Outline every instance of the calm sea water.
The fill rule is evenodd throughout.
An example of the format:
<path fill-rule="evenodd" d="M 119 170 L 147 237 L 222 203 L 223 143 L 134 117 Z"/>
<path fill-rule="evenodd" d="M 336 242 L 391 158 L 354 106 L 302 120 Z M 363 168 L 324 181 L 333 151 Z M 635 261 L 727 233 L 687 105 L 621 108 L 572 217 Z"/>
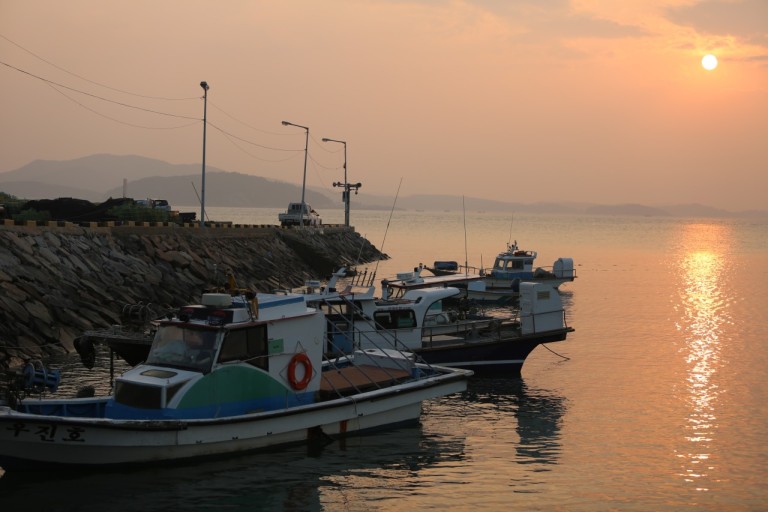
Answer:
<path fill-rule="evenodd" d="M 752 220 L 674 219 L 504 214 L 460 210 L 453 212 L 390 212 L 352 211 L 352 225 L 392 259 L 367 266 L 380 279 L 441 258 L 487 267 L 510 240 L 539 253 L 538 265 L 549 265 L 561 255 L 575 258 L 578 280 L 563 287 L 569 325 L 576 329 L 566 341 L 536 348 L 525 364 L 522 379 L 473 380 L 466 393 L 426 402 L 420 426 L 337 442 L 313 453 L 302 447 L 178 467 L 103 474 L 57 474 L 38 477 L 6 475 L 0 479 L 1 510 L 249 510 L 671 510 L 768 510 L 768 386 L 768 345 L 765 341 L 768 273 L 768 222 Z M 277 209 L 207 209 L 210 218 L 241 223 L 275 223 Z M 326 223 L 342 223 L 343 211 L 322 212 Z"/>

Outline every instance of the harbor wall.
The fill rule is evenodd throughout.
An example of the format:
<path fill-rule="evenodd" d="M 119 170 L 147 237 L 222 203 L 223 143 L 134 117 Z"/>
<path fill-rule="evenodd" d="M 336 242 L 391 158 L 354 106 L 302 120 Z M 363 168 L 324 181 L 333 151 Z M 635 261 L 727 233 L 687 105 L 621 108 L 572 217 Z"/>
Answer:
<path fill-rule="evenodd" d="M 42 226 L 31 223 L 26 225 L 0 224 L 0 367 L 12 367 L 27 361 L 73 350 L 73 340 L 87 330 L 103 329 L 120 323 L 127 306 L 140 304 L 158 309 L 168 309 L 199 300 L 204 289 L 224 285 L 229 271 L 233 273 L 238 287 L 263 292 L 302 286 L 307 280 L 327 278 L 337 266 L 375 261 L 385 256 L 352 228 L 343 226 L 316 228 L 281 228 L 277 226 L 240 226 L 224 225 L 207 227 L 170 225 L 152 226 L 81 226 L 61 222 Z"/>

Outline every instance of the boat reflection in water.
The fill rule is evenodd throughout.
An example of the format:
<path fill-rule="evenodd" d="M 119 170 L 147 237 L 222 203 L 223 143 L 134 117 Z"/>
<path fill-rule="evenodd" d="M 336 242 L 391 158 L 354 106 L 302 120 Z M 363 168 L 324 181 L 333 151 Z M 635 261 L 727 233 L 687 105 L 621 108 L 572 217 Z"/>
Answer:
<path fill-rule="evenodd" d="M 501 457 L 507 447 L 514 447 L 514 455 L 510 452 L 507 456 L 519 464 L 538 464 L 549 465 L 557 463 L 561 453 L 561 430 L 562 419 L 566 412 L 565 398 L 551 391 L 528 386 L 524 379 L 490 379 L 476 378 L 470 381 L 467 391 L 464 394 L 469 407 L 479 415 L 478 420 L 487 424 L 478 424 L 477 428 L 490 431 L 489 435 L 500 443 L 491 448 Z M 488 415 L 488 406 L 494 408 L 496 414 Z M 511 434 L 513 429 L 517 435 Z"/>
<path fill-rule="evenodd" d="M 517 419 L 520 441 L 518 447 L 518 463 L 531 463 L 556 464 L 561 453 L 560 430 L 563 416 L 566 410 L 563 397 L 556 395 L 544 390 L 528 388 L 524 381 L 520 380 L 516 395 L 518 399 L 518 407 L 515 415 Z"/>
<path fill-rule="evenodd" d="M 731 246 L 732 235 L 727 225 L 694 224 L 685 226 L 680 240 L 679 271 L 682 278 L 678 327 L 684 340 L 681 350 L 687 364 L 686 392 L 689 411 L 686 429 L 686 440 L 690 443 L 688 449 L 678 453 L 683 467 L 681 475 L 686 481 L 700 485 L 702 477 L 709 477 L 713 467 L 709 460 L 714 448 L 716 432 L 718 428 L 717 407 L 720 393 L 716 379 L 718 371 L 723 367 L 721 333 L 724 325 L 730 322 L 729 306 L 733 298 L 724 294 L 733 288 L 727 285 L 728 275 L 724 252 Z"/>

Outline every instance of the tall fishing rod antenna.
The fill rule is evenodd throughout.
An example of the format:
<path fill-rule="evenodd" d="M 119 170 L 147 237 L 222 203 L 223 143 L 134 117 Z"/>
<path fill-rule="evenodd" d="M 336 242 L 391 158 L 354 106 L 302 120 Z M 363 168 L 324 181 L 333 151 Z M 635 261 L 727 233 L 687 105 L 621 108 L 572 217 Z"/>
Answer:
<path fill-rule="evenodd" d="M 399 191 L 401 187 L 402 181 L 403 178 L 401 176 L 400 180 L 390 213 L 390 214 L 385 231 L 380 250 L 381 253 L 384 254 L 383 249 L 389 227 L 398 196 L 399 196 Z M 377 260 L 372 279 L 372 281 L 377 272 L 378 265 L 381 260 Z"/>
<path fill-rule="evenodd" d="M 364 233 L 363 238 L 361 242 L 360 250 L 359 250 L 357 258 L 355 263 L 356 265 L 360 263 L 361 262 L 362 252 L 364 248 L 365 241 L 367 237 Z"/>
<path fill-rule="evenodd" d="M 512 218 L 510 222 L 510 228 L 508 241 L 507 246 L 509 247 L 510 244 L 512 239 L 512 235 L 513 219 L 513 215 Z"/>
<path fill-rule="evenodd" d="M 191 184 L 195 193 L 197 197 L 199 205 L 200 204 L 202 204 L 202 201 L 200 195 L 199 195 L 194 183 L 195 182 L 191 182 Z M 209 221 L 211 221 L 206 210 L 205 215 L 206 219 Z M 200 219 L 203 220 L 205 219 Z"/>

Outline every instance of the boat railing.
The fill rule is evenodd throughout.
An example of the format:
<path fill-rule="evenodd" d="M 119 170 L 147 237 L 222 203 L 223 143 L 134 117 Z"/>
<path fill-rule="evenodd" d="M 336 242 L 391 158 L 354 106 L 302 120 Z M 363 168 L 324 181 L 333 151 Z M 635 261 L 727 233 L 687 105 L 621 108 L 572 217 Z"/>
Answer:
<path fill-rule="evenodd" d="M 484 269 L 483 269 L 479 267 L 468 265 L 459 265 L 458 268 L 458 273 L 461 274 L 477 273 L 481 273 Z"/>
<path fill-rule="evenodd" d="M 376 271 L 370 271 L 366 268 L 363 272 L 356 272 L 350 279 L 350 284 L 353 286 L 357 286 L 366 287 L 375 286 Z"/>
<path fill-rule="evenodd" d="M 430 347 L 440 342 L 444 342 L 446 337 L 451 337 L 468 341 L 499 341 L 508 336 L 514 331 L 519 331 L 520 325 L 519 315 L 516 311 L 514 316 L 507 318 L 477 318 L 449 325 L 444 324 L 426 327 L 422 330 L 422 339 L 425 347 Z"/>
<path fill-rule="evenodd" d="M 384 354 L 398 367 L 404 369 L 401 362 L 390 357 L 388 350 L 393 350 L 406 359 L 416 357 L 419 363 L 428 364 L 416 355 L 409 352 L 406 355 L 407 349 L 399 340 L 396 331 L 388 328 L 365 315 L 364 311 L 349 298 L 340 296 L 336 301 L 323 300 L 327 314 L 332 314 L 349 325 L 354 327 L 345 331 L 328 330 L 343 337 L 347 344 L 355 349 L 362 347 L 363 343 L 380 351 Z M 330 339 L 330 343 L 335 352 L 343 354 L 344 352 L 339 344 Z M 362 322 L 371 329 L 361 329 L 355 325 L 362 323 L 355 318 L 367 318 Z"/>
<path fill-rule="evenodd" d="M 324 301 L 329 313 L 335 315 L 349 325 L 355 327 L 345 331 L 334 331 L 343 337 L 345 341 L 349 342 L 349 346 L 359 349 L 362 345 L 362 341 L 366 341 L 368 345 L 380 350 L 386 350 L 388 349 L 399 350 L 399 341 L 397 337 L 397 333 L 388 329 L 381 325 L 376 323 L 375 319 L 369 319 L 374 328 L 369 332 L 377 332 L 377 338 L 381 338 L 389 346 L 384 346 L 368 334 L 368 330 L 361 329 L 354 325 L 362 323 L 355 318 L 366 317 L 365 324 L 368 325 L 368 320 L 363 310 L 351 300 L 344 296 L 339 296 L 340 303 L 328 301 Z M 333 349 L 342 352 L 341 347 L 334 344 Z"/>

